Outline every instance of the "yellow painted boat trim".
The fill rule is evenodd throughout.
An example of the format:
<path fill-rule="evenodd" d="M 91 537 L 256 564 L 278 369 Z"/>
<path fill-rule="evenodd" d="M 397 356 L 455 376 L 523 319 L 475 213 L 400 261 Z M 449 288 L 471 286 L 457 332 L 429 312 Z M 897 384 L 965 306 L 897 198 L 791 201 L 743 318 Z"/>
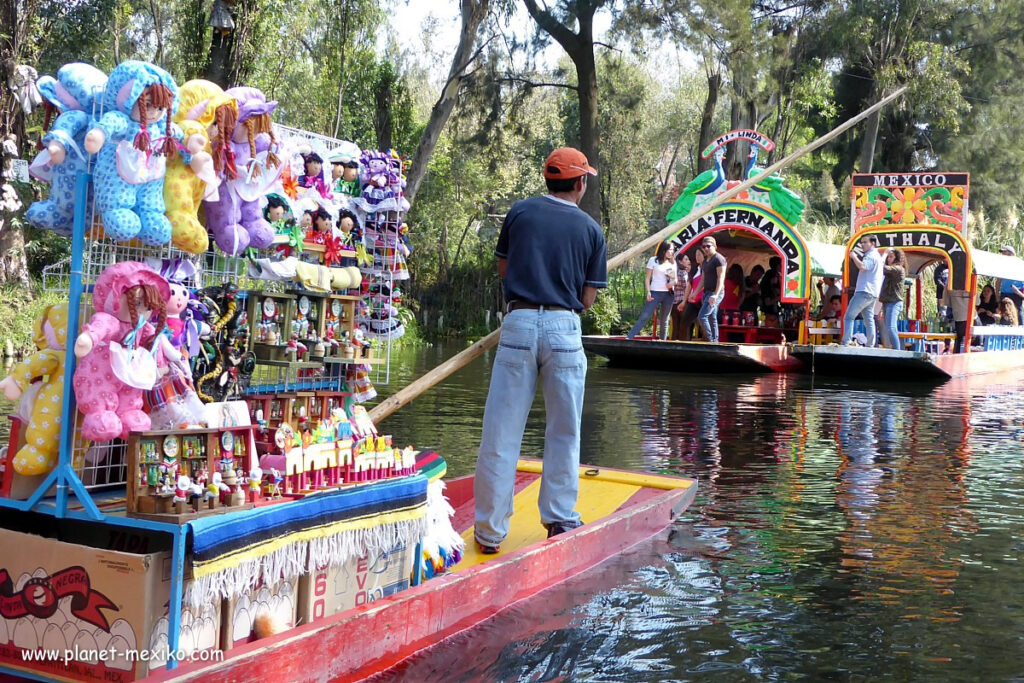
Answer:
<path fill-rule="evenodd" d="M 461 535 L 467 544 L 462 559 L 452 571 L 460 571 L 523 548 L 546 538 L 548 533 L 541 523 L 538 502 L 541 480 L 537 479 L 516 494 L 513 502 L 514 508 L 509 534 L 504 541 L 498 554 L 484 556 L 475 542 L 472 526 Z M 576 509 L 585 523 L 595 522 L 615 512 L 642 487 L 641 486 L 605 478 L 583 476 L 581 471 L 579 493 Z M 522 465 L 534 465 L 520 461 L 520 471 L 524 471 Z"/>
<path fill-rule="evenodd" d="M 579 475 L 580 481 L 603 481 L 664 490 L 687 489 L 694 485 L 695 480 L 652 474 L 628 472 L 604 469 L 597 467 L 584 465 L 580 466 Z M 540 474 L 542 470 L 542 460 L 518 460 L 517 471 Z"/>

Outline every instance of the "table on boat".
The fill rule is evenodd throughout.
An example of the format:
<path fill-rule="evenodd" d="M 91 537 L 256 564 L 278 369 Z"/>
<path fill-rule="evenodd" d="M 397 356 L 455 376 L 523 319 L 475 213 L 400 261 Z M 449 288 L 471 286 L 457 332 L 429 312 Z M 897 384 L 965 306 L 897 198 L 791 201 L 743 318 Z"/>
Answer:
<path fill-rule="evenodd" d="M 901 340 L 911 342 L 911 350 L 919 352 L 926 352 L 937 353 L 945 346 L 946 342 L 955 340 L 956 336 L 954 333 L 942 332 L 904 332 L 902 331 L 898 333 Z"/>
<path fill-rule="evenodd" d="M 989 325 L 984 326 L 972 326 L 972 336 L 981 339 L 981 344 L 985 351 L 1002 350 L 1014 350 L 1024 348 L 1024 327 L 1020 326 Z"/>
<path fill-rule="evenodd" d="M 723 325 L 719 324 L 719 341 L 726 341 L 726 335 L 730 333 L 743 335 L 743 343 L 759 343 L 778 344 L 782 334 L 789 338 L 795 339 L 798 332 L 795 328 L 765 327 L 738 325 Z"/>

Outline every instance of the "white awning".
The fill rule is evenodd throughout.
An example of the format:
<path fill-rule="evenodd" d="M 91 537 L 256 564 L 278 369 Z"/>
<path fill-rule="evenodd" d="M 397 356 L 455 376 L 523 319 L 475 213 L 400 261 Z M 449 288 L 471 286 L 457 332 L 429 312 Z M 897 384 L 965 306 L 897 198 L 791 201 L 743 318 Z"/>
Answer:
<path fill-rule="evenodd" d="M 971 253 L 974 263 L 974 269 L 977 275 L 987 277 L 1024 281 L 1024 260 L 1015 256 L 1010 256 L 973 249 Z"/>
<path fill-rule="evenodd" d="M 811 274 L 815 276 L 828 276 L 838 278 L 842 276 L 843 265 L 845 258 L 846 249 L 844 245 L 837 245 L 810 240 L 806 240 L 811 262 Z"/>

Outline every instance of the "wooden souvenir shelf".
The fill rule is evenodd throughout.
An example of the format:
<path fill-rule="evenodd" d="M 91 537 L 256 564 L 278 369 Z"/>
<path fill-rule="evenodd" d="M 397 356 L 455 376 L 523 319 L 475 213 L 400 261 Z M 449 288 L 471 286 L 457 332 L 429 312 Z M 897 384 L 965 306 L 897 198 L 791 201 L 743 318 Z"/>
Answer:
<path fill-rule="evenodd" d="M 247 311 L 250 329 L 250 348 L 259 360 L 285 361 L 293 322 L 296 296 L 290 293 L 278 293 L 259 291 L 249 291 L 247 298 Z"/>
<path fill-rule="evenodd" d="M 220 498 L 207 500 L 205 496 L 196 503 L 171 501 L 178 475 L 188 476 L 192 481 L 205 470 L 208 482 L 214 472 L 225 472 L 228 467 L 241 471 L 243 477 L 254 467 L 255 455 L 251 449 L 253 427 L 246 425 L 186 430 L 164 430 L 130 433 L 127 443 L 128 480 L 126 486 L 126 514 L 131 517 L 181 524 L 197 517 L 240 510 L 252 506 L 249 502 L 234 505 L 221 503 Z M 160 491 L 162 476 L 166 481 L 171 491 Z M 245 492 L 242 482 L 236 479 L 238 486 Z M 230 457 L 224 448 L 231 444 Z"/>

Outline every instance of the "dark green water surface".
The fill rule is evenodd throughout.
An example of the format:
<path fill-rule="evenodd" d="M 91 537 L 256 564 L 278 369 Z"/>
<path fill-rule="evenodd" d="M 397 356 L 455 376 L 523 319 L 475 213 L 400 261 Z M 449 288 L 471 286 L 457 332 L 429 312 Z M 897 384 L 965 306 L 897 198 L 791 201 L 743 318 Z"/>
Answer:
<path fill-rule="evenodd" d="M 1009 375 L 930 386 L 813 381 L 805 376 L 718 376 L 618 370 L 592 357 L 584 413 L 582 459 L 586 463 L 689 476 L 700 480 L 696 502 L 666 533 L 580 577 L 518 605 L 488 623 L 411 660 L 389 678 L 407 680 L 508 680 L 693 681 L 832 680 L 997 681 L 1024 678 L 1024 571 L 1019 560 L 1024 543 L 1024 396 L 1017 389 L 1022 376 Z M 382 423 L 399 441 L 439 449 L 449 460 L 451 477 L 472 472 L 492 358 L 488 355 Z M 404 355 L 392 372 L 392 387 L 401 386 L 459 349 L 436 347 Z M 541 457 L 544 409 L 539 395 L 524 438 L 523 455 Z"/>

